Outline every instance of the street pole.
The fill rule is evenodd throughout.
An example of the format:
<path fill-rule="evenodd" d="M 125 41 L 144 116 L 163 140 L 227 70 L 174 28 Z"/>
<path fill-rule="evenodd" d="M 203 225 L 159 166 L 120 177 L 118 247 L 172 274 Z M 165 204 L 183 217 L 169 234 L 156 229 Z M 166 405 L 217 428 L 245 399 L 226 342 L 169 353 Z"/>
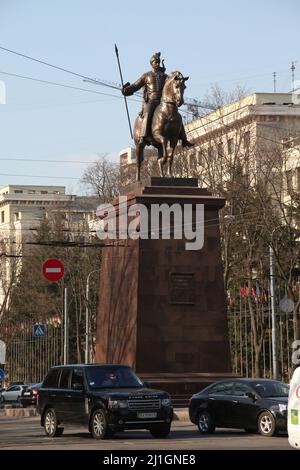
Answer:
<path fill-rule="evenodd" d="M 65 287 L 64 290 L 64 364 L 65 366 L 68 362 L 68 321 L 67 302 L 67 287 Z"/>
<path fill-rule="evenodd" d="M 279 380 L 278 363 L 278 356 L 277 333 L 276 325 L 275 302 L 275 279 L 274 256 L 274 251 L 271 245 L 269 246 L 270 254 L 270 283 L 271 305 L 271 313 L 272 335 L 272 356 L 273 372 L 273 376 L 274 380 Z"/>
<path fill-rule="evenodd" d="M 85 328 L 85 364 L 89 364 L 89 283 L 90 277 L 93 273 L 101 271 L 98 269 L 90 272 L 87 277 L 86 286 L 86 307 Z"/>
<path fill-rule="evenodd" d="M 85 364 L 88 364 L 89 362 L 89 277 L 91 273 L 87 276 L 86 289 L 86 316 L 85 321 L 86 319 L 85 330 Z"/>

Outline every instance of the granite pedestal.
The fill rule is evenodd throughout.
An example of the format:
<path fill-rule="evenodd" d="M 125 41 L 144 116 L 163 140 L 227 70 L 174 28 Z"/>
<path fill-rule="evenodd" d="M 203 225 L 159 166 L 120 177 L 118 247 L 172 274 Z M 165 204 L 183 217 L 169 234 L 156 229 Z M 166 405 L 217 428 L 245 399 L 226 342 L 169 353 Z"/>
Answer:
<path fill-rule="evenodd" d="M 232 376 L 220 244 L 218 212 L 224 205 L 224 199 L 212 196 L 206 189 L 198 188 L 196 179 L 174 179 L 152 178 L 151 185 L 145 187 L 137 184 L 127 189 L 127 201 L 128 207 L 138 203 L 145 205 L 149 212 L 152 204 L 179 204 L 183 208 L 185 204 L 191 204 L 194 212 L 197 204 L 204 204 L 204 244 L 201 250 L 186 250 L 186 239 L 166 239 L 161 239 L 111 240 L 112 246 L 103 249 L 99 296 L 100 300 L 97 321 L 96 362 L 107 363 L 121 363 L 131 365 L 141 377 L 157 388 L 167 389 L 175 397 L 191 394 L 218 379 Z M 120 214 L 119 202 L 117 198 L 113 204 L 118 218 Z"/>

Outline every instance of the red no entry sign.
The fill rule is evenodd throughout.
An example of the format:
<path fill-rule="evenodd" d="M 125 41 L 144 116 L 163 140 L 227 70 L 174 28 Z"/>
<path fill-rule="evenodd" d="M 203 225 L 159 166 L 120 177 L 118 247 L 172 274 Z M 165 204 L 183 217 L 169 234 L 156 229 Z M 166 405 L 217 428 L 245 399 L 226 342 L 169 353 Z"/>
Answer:
<path fill-rule="evenodd" d="M 44 264 L 42 270 L 44 277 L 48 280 L 53 282 L 57 282 L 58 281 L 63 277 L 64 273 L 64 267 L 60 260 L 56 259 L 48 259 Z"/>

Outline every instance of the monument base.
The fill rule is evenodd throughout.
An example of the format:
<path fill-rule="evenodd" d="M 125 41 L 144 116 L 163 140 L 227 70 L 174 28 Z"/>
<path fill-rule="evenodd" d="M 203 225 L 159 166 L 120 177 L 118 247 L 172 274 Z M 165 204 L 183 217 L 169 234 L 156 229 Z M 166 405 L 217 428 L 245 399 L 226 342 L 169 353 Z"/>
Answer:
<path fill-rule="evenodd" d="M 127 189 L 127 208 L 134 208 L 138 203 L 147 208 L 150 223 L 152 207 L 158 205 L 170 208 L 176 206 L 181 208 L 183 214 L 188 204 L 194 217 L 200 204 L 204 210 L 204 219 L 200 222 L 204 231 L 204 243 L 201 249 L 187 250 L 185 238 L 174 238 L 174 228 L 171 224 L 171 237 L 151 238 L 153 232 L 149 226 L 149 238 L 111 240 L 111 246 L 103 250 L 99 297 L 99 310 L 97 318 L 96 362 L 127 364 L 135 369 L 139 376 L 156 388 L 166 389 L 175 398 L 186 399 L 213 381 L 232 376 L 220 240 L 218 221 L 218 211 L 224 206 L 225 200 L 211 195 L 207 189 L 198 188 L 196 179 L 153 178 L 150 186 L 134 185 Z M 121 207 L 116 199 L 112 213 L 117 216 L 117 226 L 124 208 L 124 198 Z M 180 226 L 184 235 L 187 224 L 183 216 Z M 194 218 L 191 224 L 195 230 L 201 225 Z"/>

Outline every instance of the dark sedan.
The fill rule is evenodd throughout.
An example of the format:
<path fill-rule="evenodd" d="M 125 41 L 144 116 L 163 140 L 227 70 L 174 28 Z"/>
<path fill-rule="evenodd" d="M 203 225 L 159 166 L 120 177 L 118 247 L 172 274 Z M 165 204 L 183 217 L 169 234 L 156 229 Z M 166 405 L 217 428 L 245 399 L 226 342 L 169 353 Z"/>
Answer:
<path fill-rule="evenodd" d="M 217 382 L 205 388 L 205 389 L 191 397 L 189 407 L 189 412 L 190 420 L 197 425 L 201 434 L 208 434 L 214 432 L 216 427 L 231 428 L 241 428 L 246 430 L 246 432 L 254 432 L 259 431 L 262 436 L 272 436 L 279 431 L 287 431 L 287 410 L 288 394 L 289 390 L 288 386 L 278 381 L 263 379 L 236 379 Z"/>
<path fill-rule="evenodd" d="M 21 404 L 24 408 L 31 405 L 32 406 L 36 406 L 37 404 L 37 399 L 39 392 L 40 387 L 41 389 L 42 383 L 37 383 L 35 384 L 29 385 L 27 388 L 22 391 L 22 394 L 20 398 L 20 402 Z"/>

